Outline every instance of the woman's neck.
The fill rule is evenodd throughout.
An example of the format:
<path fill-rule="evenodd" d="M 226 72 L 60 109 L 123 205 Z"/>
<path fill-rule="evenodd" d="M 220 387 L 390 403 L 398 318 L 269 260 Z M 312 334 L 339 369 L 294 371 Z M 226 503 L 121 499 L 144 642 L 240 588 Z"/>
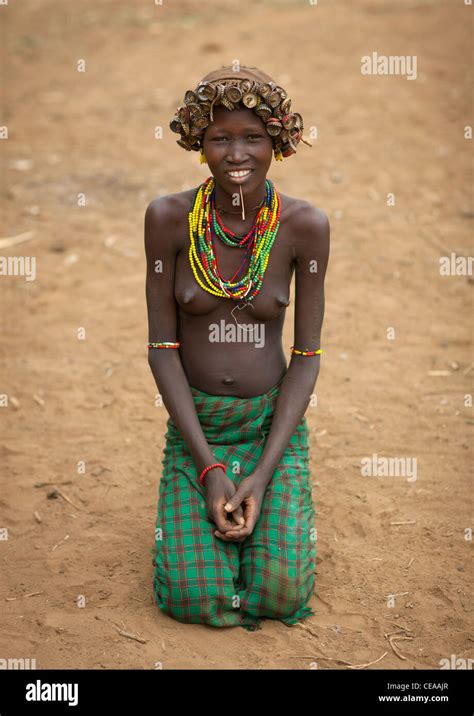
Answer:
<path fill-rule="evenodd" d="M 242 212 L 240 186 L 236 185 L 235 189 L 232 193 L 228 193 L 216 180 L 214 194 L 215 200 L 215 204 L 221 214 L 228 218 L 232 217 L 242 222 Z M 251 216 L 255 217 L 264 201 L 266 194 L 266 186 L 265 181 L 259 186 L 250 192 L 245 191 L 242 187 L 242 192 L 246 221 Z"/>

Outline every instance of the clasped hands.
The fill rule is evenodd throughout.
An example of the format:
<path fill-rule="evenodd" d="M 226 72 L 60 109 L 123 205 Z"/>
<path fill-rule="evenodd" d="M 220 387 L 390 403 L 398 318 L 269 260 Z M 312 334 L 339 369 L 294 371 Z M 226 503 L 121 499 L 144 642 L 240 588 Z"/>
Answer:
<path fill-rule="evenodd" d="M 227 542 L 243 542 L 252 532 L 258 520 L 267 484 L 262 475 L 255 472 L 243 479 L 238 488 L 227 476 L 221 468 L 215 468 L 207 473 L 205 480 L 206 488 L 206 506 L 208 519 L 215 524 L 217 528 L 214 532 L 215 536 Z"/>

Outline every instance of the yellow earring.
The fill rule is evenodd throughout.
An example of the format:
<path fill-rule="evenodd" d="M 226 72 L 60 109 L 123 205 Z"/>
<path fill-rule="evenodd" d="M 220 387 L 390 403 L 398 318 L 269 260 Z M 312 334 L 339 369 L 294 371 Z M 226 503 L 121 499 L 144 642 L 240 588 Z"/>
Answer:
<path fill-rule="evenodd" d="M 207 164 L 207 161 L 203 150 L 201 147 L 200 154 L 201 154 L 200 159 L 200 163 L 203 164 Z"/>
<path fill-rule="evenodd" d="M 274 155 L 276 160 L 278 161 L 282 161 L 283 159 L 283 158 L 282 154 L 280 150 L 279 150 L 274 153 Z"/>

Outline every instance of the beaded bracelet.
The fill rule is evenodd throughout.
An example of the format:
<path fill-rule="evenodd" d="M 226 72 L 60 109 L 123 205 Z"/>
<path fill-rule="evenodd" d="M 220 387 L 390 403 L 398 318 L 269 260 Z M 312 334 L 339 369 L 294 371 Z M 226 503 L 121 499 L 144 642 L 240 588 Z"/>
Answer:
<path fill-rule="evenodd" d="M 179 348 L 180 346 L 180 342 L 168 342 L 165 341 L 161 342 L 148 342 L 148 345 L 147 343 L 149 349 L 154 348 Z"/>
<path fill-rule="evenodd" d="M 312 356 L 323 353 L 321 349 L 320 349 L 313 351 L 301 351 L 292 346 L 290 350 L 292 354 L 300 355 L 305 356 Z"/>
<path fill-rule="evenodd" d="M 214 468 L 219 466 L 226 470 L 226 466 L 222 463 L 216 463 L 210 465 L 203 469 L 203 470 L 200 475 L 199 480 L 201 485 L 204 485 L 203 480 L 204 477 L 207 472 Z"/>

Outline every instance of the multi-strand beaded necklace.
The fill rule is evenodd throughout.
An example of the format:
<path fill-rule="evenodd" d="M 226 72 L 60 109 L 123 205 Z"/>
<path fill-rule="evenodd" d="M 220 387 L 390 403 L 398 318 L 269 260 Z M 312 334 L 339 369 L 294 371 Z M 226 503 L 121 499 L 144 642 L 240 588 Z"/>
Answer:
<path fill-rule="evenodd" d="M 211 176 L 198 187 L 192 207 L 189 213 L 189 224 L 190 238 L 189 261 L 197 283 L 206 291 L 217 296 L 231 298 L 235 300 L 245 298 L 248 303 L 260 292 L 272 247 L 278 232 L 281 205 L 278 193 L 271 180 L 266 179 L 266 196 L 256 218 L 254 226 L 243 236 L 238 236 L 223 225 L 215 205 L 215 179 Z M 213 245 L 213 235 L 228 245 L 246 249 L 242 264 L 227 282 L 221 275 Z M 247 273 L 241 276 L 249 251 L 252 251 L 250 263 Z M 198 275 L 198 267 L 204 279 L 204 283 Z"/>
<path fill-rule="evenodd" d="M 197 188 L 192 208 L 189 213 L 190 246 L 189 257 L 192 270 L 198 284 L 206 291 L 214 295 L 238 300 L 243 297 L 248 304 L 260 291 L 267 266 L 271 249 L 279 229 L 280 199 L 277 191 L 270 180 L 266 179 L 266 195 L 252 228 L 244 236 L 238 236 L 223 225 L 215 205 L 215 182 L 212 176 Z M 226 281 L 221 276 L 213 246 L 213 234 L 227 245 L 246 248 L 244 259 L 232 278 Z M 174 341 L 148 342 L 148 348 L 180 348 L 180 342 Z M 311 350 L 307 348 L 301 350 L 291 345 L 291 354 L 303 356 L 313 356 L 321 354 L 321 349 Z M 244 277 L 234 280 L 243 272 L 245 261 L 251 248 L 252 254 L 249 269 Z M 207 284 L 202 282 L 197 271 L 198 266 Z M 217 465 L 212 465 L 201 473 L 202 478 L 206 471 Z"/>

